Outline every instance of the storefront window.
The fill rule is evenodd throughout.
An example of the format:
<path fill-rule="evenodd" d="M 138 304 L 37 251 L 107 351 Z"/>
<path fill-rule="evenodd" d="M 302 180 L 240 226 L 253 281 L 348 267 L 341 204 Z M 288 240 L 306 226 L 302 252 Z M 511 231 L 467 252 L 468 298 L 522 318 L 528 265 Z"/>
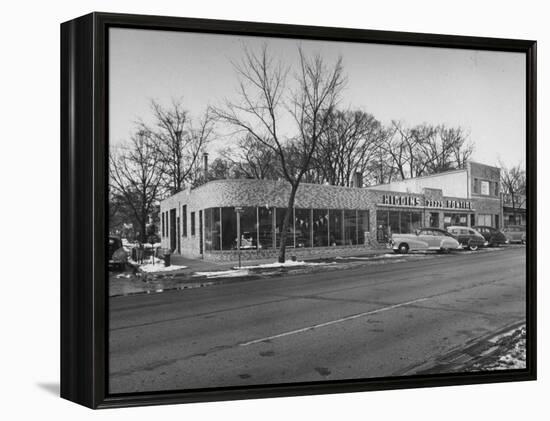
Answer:
<path fill-rule="evenodd" d="M 430 213 L 430 219 L 429 221 L 430 227 L 439 228 L 439 213 L 437 212 L 434 212 Z"/>
<path fill-rule="evenodd" d="M 414 233 L 415 231 L 423 226 L 422 219 L 422 212 L 414 212 L 407 210 L 377 210 L 377 241 L 382 242 L 386 241 L 389 236 L 394 233 Z"/>
<path fill-rule="evenodd" d="M 267 248 L 273 248 L 274 232 L 273 226 L 273 222 L 274 208 L 258 207 L 259 219 L 259 238 L 260 248 L 266 249 Z"/>
<path fill-rule="evenodd" d="M 357 210 L 344 210 L 344 245 L 357 245 L 357 230 L 358 226 L 357 221 Z"/>
<path fill-rule="evenodd" d="M 204 228 L 205 250 L 208 251 L 216 250 L 220 250 L 221 246 L 220 239 L 220 227 L 221 223 L 220 218 L 220 208 L 209 208 L 204 211 Z"/>
<path fill-rule="evenodd" d="M 287 209 L 288 208 L 276 208 L 276 242 L 277 248 L 280 247 L 280 242 L 283 226 L 284 219 Z M 293 217 L 292 214 L 290 218 L 286 236 L 286 247 L 294 247 L 294 240 L 293 236 L 294 232 L 293 225 Z"/>
<path fill-rule="evenodd" d="M 388 217 L 389 223 L 390 233 L 399 233 L 400 231 L 400 212 L 398 211 L 388 211 Z"/>
<path fill-rule="evenodd" d="M 411 212 L 411 230 L 408 232 L 412 233 L 423 226 L 422 221 L 422 214 L 419 212 Z"/>
<path fill-rule="evenodd" d="M 221 250 L 221 214 L 220 209 L 220 207 L 212 208 L 212 250 Z"/>
<path fill-rule="evenodd" d="M 358 244 L 363 245 L 367 244 L 368 234 L 369 236 L 370 227 L 369 210 L 357 210 L 358 220 Z"/>
<path fill-rule="evenodd" d="M 329 212 L 329 231 L 330 229 L 329 238 L 329 246 L 343 245 L 343 225 L 342 210 L 332 210 L 332 208 Z"/>
<path fill-rule="evenodd" d="M 296 208 L 294 211 L 295 220 L 294 227 L 295 225 L 296 243 L 296 247 L 311 247 L 311 209 L 300 209 Z"/>
<path fill-rule="evenodd" d="M 314 209 L 313 212 L 313 223 L 312 223 L 314 247 L 328 246 L 328 210 L 324 209 Z"/>
<path fill-rule="evenodd" d="M 257 216 L 257 207 L 244 207 L 240 213 L 240 223 L 241 245 L 241 249 L 257 249 L 257 243 L 258 245 L 257 237 L 258 233 Z"/>
<path fill-rule="evenodd" d="M 388 219 L 388 210 L 377 210 L 377 241 L 382 243 L 387 241 L 388 235 L 388 228 L 389 224 Z"/>
<path fill-rule="evenodd" d="M 476 225 L 483 226 L 492 226 L 492 215 L 490 214 L 478 214 L 477 217 Z"/>
<path fill-rule="evenodd" d="M 444 216 L 444 227 L 451 226 L 467 226 L 468 214 L 452 213 L 445 213 Z"/>
<path fill-rule="evenodd" d="M 204 232 L 205 250 L 207 251 L 211 251 L 212 249 L 212 210 L 211 208 L 209 209 L 205 209 L 204 214 Z"/>
<path fill-rule="evenodd" d="M 399 233 L 409 233 L 413 232 L 412 227 L 411 220 L 411 216 L 409 212 L 402 211 L 404 212 L 400 212 L 400 229 Z"/>
<path fill-rule="evenodd" d="M 237 248 L 237 232 L 236 217 L 236 213 L 233 207 L 225 207 L 221 209 L 222 231 L 222 250 L 233 250 Z"/>

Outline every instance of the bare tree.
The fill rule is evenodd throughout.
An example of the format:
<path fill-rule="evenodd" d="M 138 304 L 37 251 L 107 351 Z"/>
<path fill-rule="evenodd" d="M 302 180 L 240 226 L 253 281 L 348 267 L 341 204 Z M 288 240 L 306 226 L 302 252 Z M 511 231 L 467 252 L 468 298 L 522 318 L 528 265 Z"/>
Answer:
<path fill-rule="evenodd" d="M 304 175 L 308 171 L 310 163 L 320 137 L 327 129 L 332 111 L 345 84 L 341 58 L 330 68 L 326 66 L 320 54 L 308 59 L 299 47 L 299 68 L 296 75 L 294 88 L 289 97 L 285 97 L 287 78 L 290 69 L 269 55 L 267 44 L 256 54 L 245 48 L 242 61 L 233 64 L 239 80 L 239 100 L 235 102 L 227 101 L 224 108 L 214 110 L 217 117 L 271 150 L 278 158 L 282 177 L 290 184 L 291 188 L 282 227 L 278 261 L 284 263 L 286 251 L 286 239 L 295 199 L 296 192 Z M 281 134 L 281 114 L 286 112 L 296 124 L 297 134 Z"/>
<path fill-rule="evenodd" d="M 129 211 L 139 228 L 139 235 L 142 242 L 146 242 L 146 227 L 148 219 L 154 210 L 155 204 L 160 198 L 162 176 L 163 172 L 163 163 L 158 153 L 158 146 L 146 131 L 140 130 L 132 136 L 129 146 L 118 151 L 112 151 L 109 158 L 110 192 L 120 200 Z"/>
<path fill-rule="evenodd" d="M 382 126 L 373 116 L 360 110 L 352 111 L 343 111 L 335 110 L 330 115 L 327 129 L 320 137 L 318 146 L 313 157 L 312 169 L 308 175 L 316 182 L 323 182 L 333 185 L 350 186 L 355 173 L 359 172 L 363 175 L 367 172 L 369 164 L 384 134 Z"/>
<path fill-rule="evenodd" d="M 392 133 L 381 146 L 390 159 L 394 168 L 393 172 L 397 173 L 401 179 L 417 177 L 465 167 L 473 152 L 473 145 L 467 141 L 467 137 L 461 128 L 449 128 L 444 125 L 434 126 L 424 123 L 408 129 L 402 122 L 392 121 Z"/>
<path fill-rule="evenodd" d="M 171 106 L 167 109 L 155 101 L 151 102 L 154 120 L 154 125 L 150 126 L 142 122 L 140 124 L 141 129 L 149 134 L 156 142 L 160 159 L 163 164 L 163 187 L 173 195 L 184 188 L 186 183 L 193 184 L 197 176 L 197 165 L 200 165 L 199 158 L 207 144 L 213 136 L 213 121 L 208 109 L 201 120 L 196 123 L 192 122 L 188 113 L 183 107 L 181 101 L 172 100 Z"/>
<path fill-rule="evenodd" d="M 280 173 L 277 163 L 278 157 L 274 150 L 263 143 L 257 141 L 252 135 L 248 134 L 239 139 L 234 147 L 227 148 L 219 153 L 223 158 L 231 162 L 240 175 L 246 178 L 265 179 L 275 179 L 279 177 Z"/>
<path fill-rule="evenodd" d="M 469 143 L 463 129 L 459 127 L 455 128 L 442 125 L 435 127 L 424 125 L 421 126 L 426 134 L 422 143 L 421 141 L 422 154 L 424 158 L 425 164 L 424 172 L 430 174 L 442 172 L 454 169 L 465 168 L 467 162 L 473 153 L 473 145 Z"/>
<path fill-rule="evenodd" d="M 392 121 L 391 123 L 391 127 L 388 132 L 390 134 L 382 140 L 380 147 L 384 152 L 380 156 L 385 155 L 390 159 L 392 168 L 391 173 L 396 173 L 402 179 L 408 178 L 407 175 L 407 164 L 408 160 L 407 149 L 407 145 L 410 144 L 410 140 L 411 135 L 408 129 L 404 129 L 402 122 Z"/>
<path fill-rule="evenodd" d="M 501 186 L 504 199 L 511 205 L 515 223 L 517 223 L 517 216 L 518 210 L 524 207 L 526 199 L 527 183 L 525 168 L 520 164 L 510 167 L 506 167 L 501 161 L 499 164 L 501 168 L 500 172 L 501 178 Z"/>

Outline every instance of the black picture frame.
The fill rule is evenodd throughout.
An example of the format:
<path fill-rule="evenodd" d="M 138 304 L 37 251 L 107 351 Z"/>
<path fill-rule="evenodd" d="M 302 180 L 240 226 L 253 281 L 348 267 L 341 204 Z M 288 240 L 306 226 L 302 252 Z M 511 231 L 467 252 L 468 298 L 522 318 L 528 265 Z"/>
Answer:
<path fill-rule="evenodd" d="M 536 377 L 536 41 L 486 38 L 293 25 L 105 13 L 95 12 L 61 24 L 61 397 L 91 408 L 102 408 L 319 394 L 532 380 Z M 107 196 L 108 110 L 108 29 L 113 27 L 212 33 L 419 46 L 518 52 L 525 54 L 526 78 L 526 148 L 528 185 L 527 198 L 527 307 L 526 312 L 527 334 L 527 368 L 523 370 L 429 375 L 356 380 L 205 389 L 201 390 L 110 395 L 107 390 L 107 327 L 108 315 L 105 248 Z"/>

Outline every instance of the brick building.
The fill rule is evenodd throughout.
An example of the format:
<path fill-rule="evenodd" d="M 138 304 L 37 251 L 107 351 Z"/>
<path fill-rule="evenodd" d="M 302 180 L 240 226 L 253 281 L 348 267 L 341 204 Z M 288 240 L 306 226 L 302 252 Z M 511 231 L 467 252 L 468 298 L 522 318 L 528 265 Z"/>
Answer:
<path fill-rule="evenodd" d="M 302 183 L 297 192 L 291 222 L 287 236 L 287 246 L 293 255 L 302 256 L 333 252 L 341 253 L 346 249 L 377 247 L 387 238 L 388 233 L 407 233 L 424 226 L 443 228 L 450 225 L 486 225 L 501 227 L 502 209 L 499 191 L 500 169 L 471 162 L 463 169 L 371 187 L 345 187 Z M 269 180 L 225 179 L 211 181 L 199 187 L 180 192 L 161 202 L 161 236 L 163 246 L 181 255 L 216 260 L 235 260 L 237 253 L 238 231 L 241 239 L 240 251 L 242 259 L 275 256 L 280 245 L 281 231 L 290 189 L 288 182 Z"/>

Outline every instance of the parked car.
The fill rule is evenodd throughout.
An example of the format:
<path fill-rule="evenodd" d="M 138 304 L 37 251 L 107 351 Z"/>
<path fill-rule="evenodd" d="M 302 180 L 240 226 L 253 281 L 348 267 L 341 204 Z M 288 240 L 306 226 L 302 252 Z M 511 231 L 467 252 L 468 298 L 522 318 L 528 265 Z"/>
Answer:
<path fill-rule="evenodd" d="M 516 242 L 525 244 L 526 240 L 526 231 L 525 226 L 513 225 L 502 228 L 502 231 L 511 244 Z"/>
<path fill-rule="evenodd" d="M 489 246 L 496 247 L 500 246 L 500 245 L 509 243 L 509 241 L 504 234 L 504 233 L 499 230 L 489 226 L 474 226 L 473 228 L 477 230 L 487 241 Z"/>
<path fill-rule="evenodd" d="M 127 263 L 128 259 L 128 254 L 123 247 L 122 240 L 118 237 L 112 236 L 108 236 L 108 264 L 109 268 L 112 268 L 122 270 L 124 269 Z"/>
<path fill-rule="evenodd" d="M 393 234 L 390 243 L 395 253 L 407 254 L 409 251 L 430 250 L 442 252 L 448 252 L 451 250 L 459 248 L 459 241 L 446 231 L 434 228 L 421 228 L 410 234 Z"/>
<path fill-rule="evenodd" d="M 473 228 L 468 227 L 464 226 L 447 226 L 447 231 L 451 233 L 458 241 L 463 247 L 473 251 L 477 250 L 480 247 L 488 245 L 488 241 L 478 231 Z"/>

